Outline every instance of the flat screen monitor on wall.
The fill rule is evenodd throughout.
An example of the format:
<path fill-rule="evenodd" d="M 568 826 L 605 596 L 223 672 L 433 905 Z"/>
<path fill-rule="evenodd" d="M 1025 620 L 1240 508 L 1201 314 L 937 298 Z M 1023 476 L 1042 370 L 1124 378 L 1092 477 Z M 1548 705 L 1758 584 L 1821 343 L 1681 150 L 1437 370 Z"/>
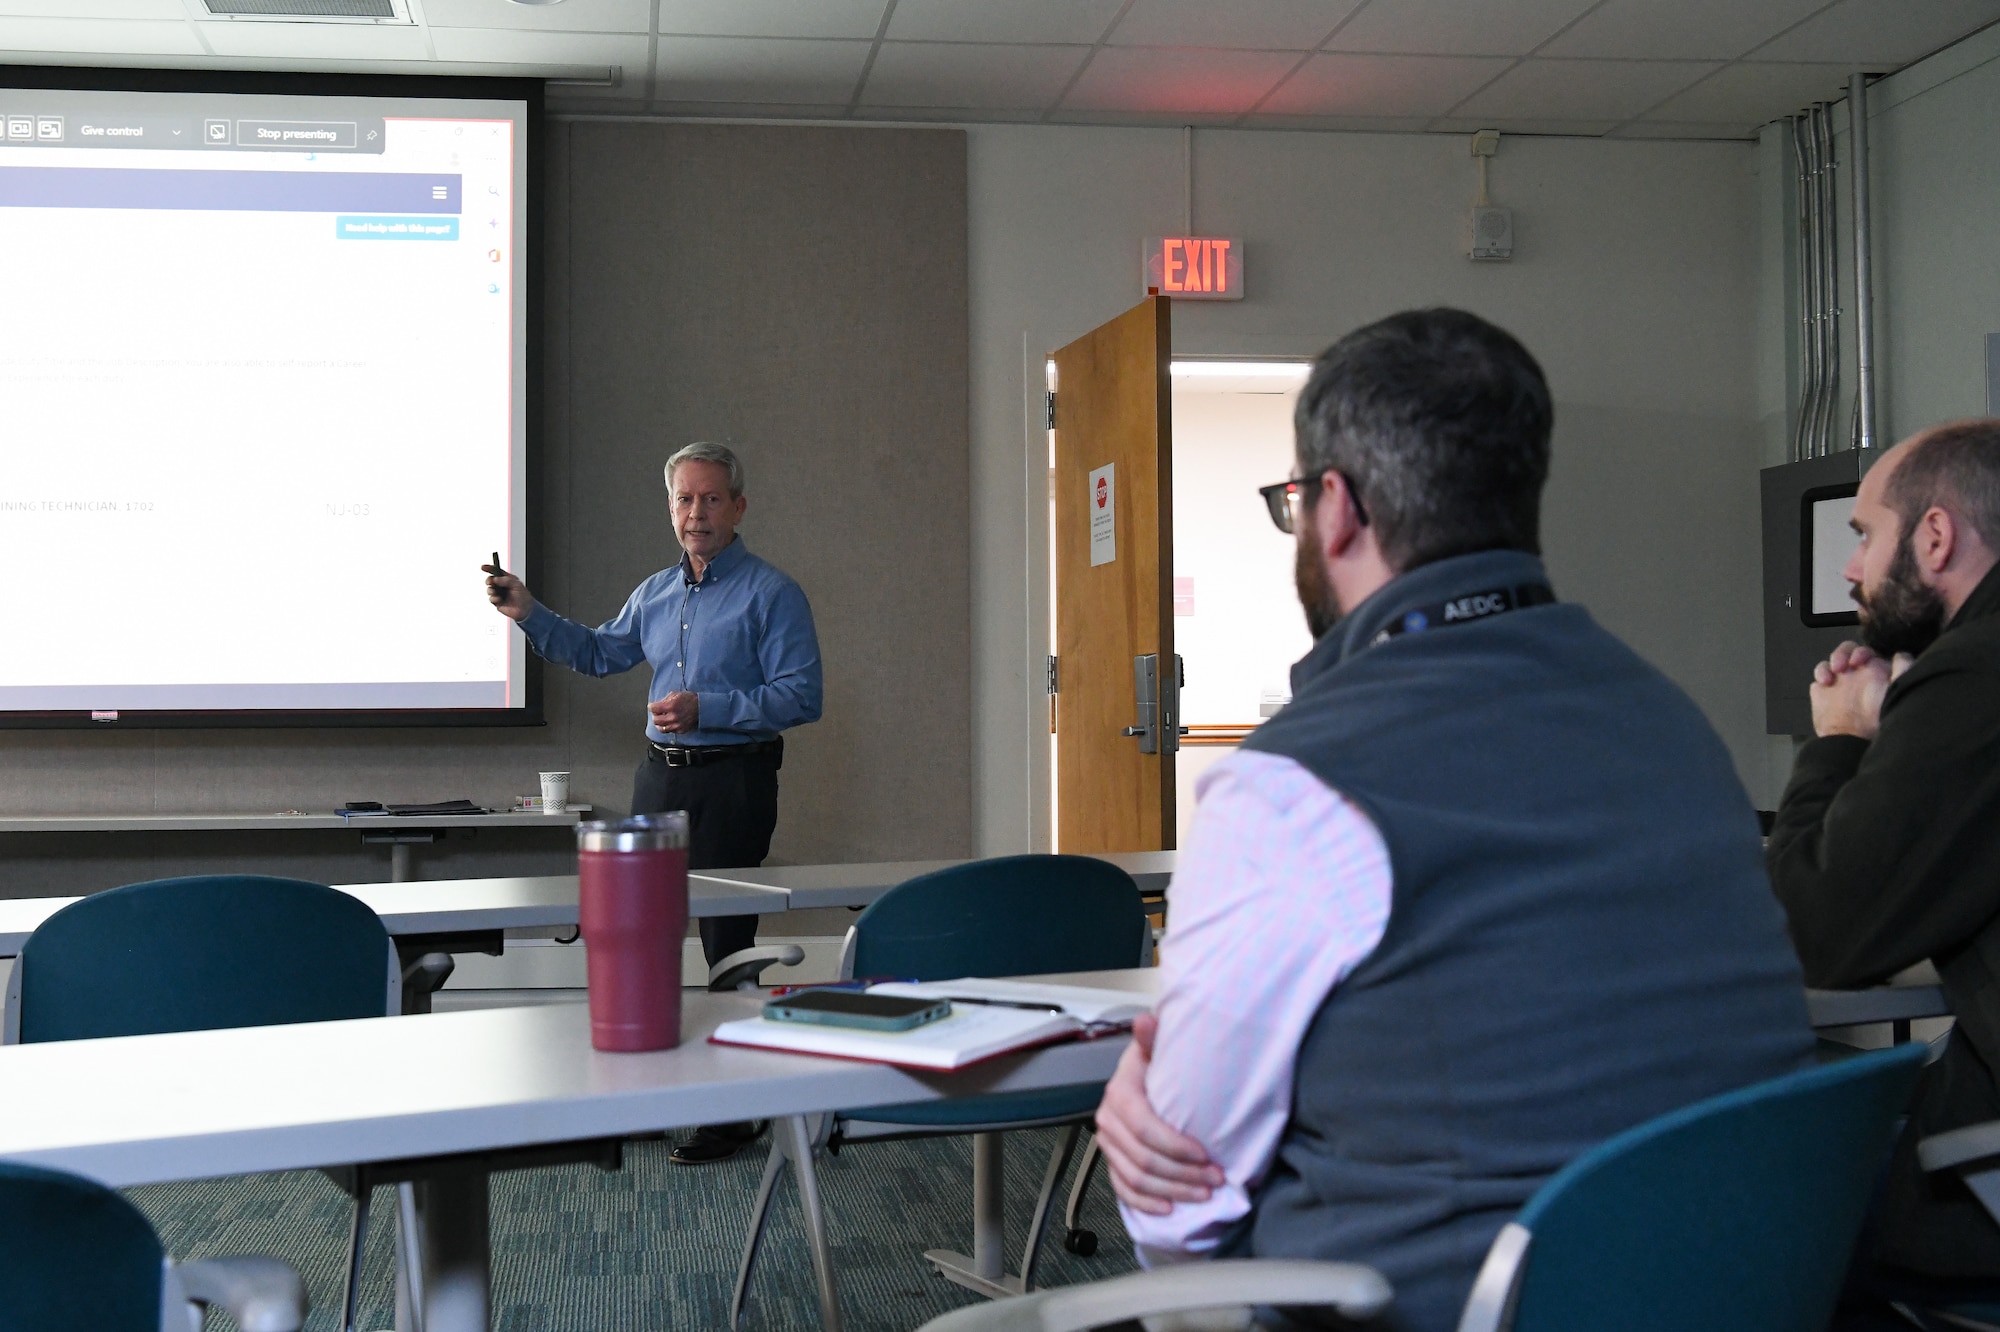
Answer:
<path fill-rule="evenodd" d="M 531 572 L 532 272 L 540 86 L 529 82 L 67 70 L 0 70 L 0 555 L 10 602 L 0 646 L 0 726 L 511 724 L 539 722 L 538 684 L 520 635 L 486 603 L 479 568 L 497 550 L 510 571 Z"/>
<path fill-rule="evenodd" d="M 1844 576 L 1844 570 L 1860 540 L 1851 524 L 1859 483 L 1849 482 L 1807 490 L 1802 497 L 1801 532 L 1801 618 L 1810 628 L 1859 625 L 1858 608 L 1852 596 L 1852 586 Z"/>

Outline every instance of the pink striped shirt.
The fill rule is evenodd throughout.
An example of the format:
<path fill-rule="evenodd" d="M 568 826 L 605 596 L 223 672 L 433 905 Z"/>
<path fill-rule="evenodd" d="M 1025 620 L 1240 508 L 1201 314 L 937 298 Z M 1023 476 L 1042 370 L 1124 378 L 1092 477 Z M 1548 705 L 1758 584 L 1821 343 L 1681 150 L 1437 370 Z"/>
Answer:
<path fill-rule="evenodd" d="M 1120 1209 L 1144 1265 L 1210 1254 L 1227 1227 L 1250 1210 L 1250 1194 L 1268 1170 L 1290 1116 L 1295 1056 L 1308 1027 L 1327 996 L 1381 941 L 1391 908 L 1391 870 L 1386 846 L 1369 817 L 1293 760 L 1244 750 L 1215 765 L 1200 781 L 1198 810 L 1171 884 L 1167 932 L 1162 940 L 1158 1038 L 1146 1084 L 1149 1100 L 1160 1117 L 1202 1142 L 1227 1178 L 1206 1203 L 1177 1205 L 1163 1218 Z"/>

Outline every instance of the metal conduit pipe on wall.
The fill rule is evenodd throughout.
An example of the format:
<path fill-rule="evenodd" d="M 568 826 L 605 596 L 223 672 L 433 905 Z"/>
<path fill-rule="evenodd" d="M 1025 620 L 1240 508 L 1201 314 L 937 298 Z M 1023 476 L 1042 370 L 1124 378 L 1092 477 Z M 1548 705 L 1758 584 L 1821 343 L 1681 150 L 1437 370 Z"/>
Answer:
<path fill-rule="evenodd" d="M 1816 369 L 1808 417 L 1810 423 L 1806 453 L 1808 458 L 1820 456 L 1822 452 L 1824 401 L 1833 369 L 1827 360 L 1825 267 L 1824 254 L 1828 239 L 1824 229 L 1823 200 L 1824 157 L 1820 128 L 1820 105 L 1815 103 L 1808 111 L 1805 126 L 1809 170 L 1807 215 L 1811 268 L 1808 278 L 1812 299 L 1812 326 L 1810 332 Z"/>
<path fill-rule="evenodd" d="M 1798 243 L 1796 277 L 1798 284 L 1801 378 L 1792 456 L 1795 461 L 1827 456 L 1836 450 L 1835 429 L 1840 403 L 1840 307 L 1838 301 L 1838 222 L 1831 104 L 1822 101 L 1788 121 L 1797 168 Z M 1868 174 L 1865 76 L 1856 74 L 1850 82 L 1848 103 L 1853 206 L 1857 384 L 1848 438 L 1840 447 L 1877 447 L 1870 211 Z"/>
<path fill-rule="evenodd" d="M 1821 315 L 1824 332 L 1822 354 L 1822 400 L 1818 416 L 1818 456 L 1833 453 L 1834 423 L 1839 397 L 1839 328 L 1836 195 L 1831 106 L 1823 102 L 1816 106 L 1820 153 L 1819 187 L 1822 240 L 1820 247 L 1823 290 Z"/>
<path fill-rule="evenodd" d="M 1856 448 L 1876 448 L 1873 309 L 1866 75 L 1858 72 L 1851 76 L 1848 96 L 1854 248 L 1857 367 L 1857 388 L 1854 437 Z"/>
<path fill-rule="evenodd" d="M 1824 134 L 1824 104 L 1815 104 L 1792 121 L 1792 141 L 1798 153 L 1798 263 L 1800 267 L 1800 336 L 1806 369 L 1798 403 L 1798 442 L 1795 458 L 1816 458 L 1825 452 L 1831 425 L 1828 417 L 1840 371 L 1828 329 L 1834 317 L 1834 286 L 1827 280 L 1836 270 L 1829 257 L 1833 239 L 1827 224 L 1829 143 Z"/>
<path fill-rule="evenodd" d="M 1813 195 L 1813 138 L 1809 130 L 1810 117 L 1802 113 L 1789 120 L 1797 172 L 1797 283 L 1801 368 L 1793 459 L 1799 462 L 1811 455 L 1815 436 L 1813 416 L 1818 399 L 1820 378 L 1816 247 L 1818 236 Z"/>

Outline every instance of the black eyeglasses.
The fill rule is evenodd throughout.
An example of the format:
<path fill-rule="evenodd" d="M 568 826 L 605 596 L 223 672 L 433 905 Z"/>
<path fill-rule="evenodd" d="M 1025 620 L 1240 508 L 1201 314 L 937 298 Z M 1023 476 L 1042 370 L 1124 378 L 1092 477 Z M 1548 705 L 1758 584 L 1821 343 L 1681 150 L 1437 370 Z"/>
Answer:
<path fill-rule="evenodd" d="M 1297 477 L 1260 488 L 1259 493 L 1265 500 L 1269 514 L 1275 526 L 1283 533 L 1291 536 L 1295 531 L 1293 502 L 1295 498 L 1300 505 L 1306 504 L 1304 486 L 1318 481 L 1324 472 L 1317 475 Z M 1340 476 L 1345 483 L 1359 523 L 1364 526 L 1369 524 L 1369 516 L 1353 480 L 1340 470 L 1331 468 L 1326 470 Z"/>

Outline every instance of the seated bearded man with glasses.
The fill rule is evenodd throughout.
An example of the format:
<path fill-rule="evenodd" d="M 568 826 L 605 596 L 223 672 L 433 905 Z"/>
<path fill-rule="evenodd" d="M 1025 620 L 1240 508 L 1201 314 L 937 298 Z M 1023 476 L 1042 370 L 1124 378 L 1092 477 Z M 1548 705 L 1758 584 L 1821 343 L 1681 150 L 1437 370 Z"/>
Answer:
<path fill-rule="evenodd" d="M 1450 1332 L 1494 1234 L 1557 1169 L 1601 1139 L 1679 1106 L 1799 1068 L 1812 1050 L 1799 969 L 1761 865 L 1757 820 L 1723 745 L 1689 698 L 1574 605 L 1558 602 L 1538 555 L 1539 500 L 1548 469 L 1552 408 L 1540 367 L 1514 338 L 1469 313 L 1435 309 L 1398 315 L 1347 336 L 1320 357 L 1296 407 L 1298 475 L 1264 491 L 1276 523 L 1298 539 L 1297 589 L 1318 642 L 1293 671 L 1294 700 L 1208 775 L 1174 882 L 1159 1001 L 1109 1087 L 1097 1122 L 1128 1227 L 1146 1264 L 1219 1256 L 1296 1257 L 1372 1263 L 1396 1288 L 1386 1325 L 1402 1332 Z"/>

